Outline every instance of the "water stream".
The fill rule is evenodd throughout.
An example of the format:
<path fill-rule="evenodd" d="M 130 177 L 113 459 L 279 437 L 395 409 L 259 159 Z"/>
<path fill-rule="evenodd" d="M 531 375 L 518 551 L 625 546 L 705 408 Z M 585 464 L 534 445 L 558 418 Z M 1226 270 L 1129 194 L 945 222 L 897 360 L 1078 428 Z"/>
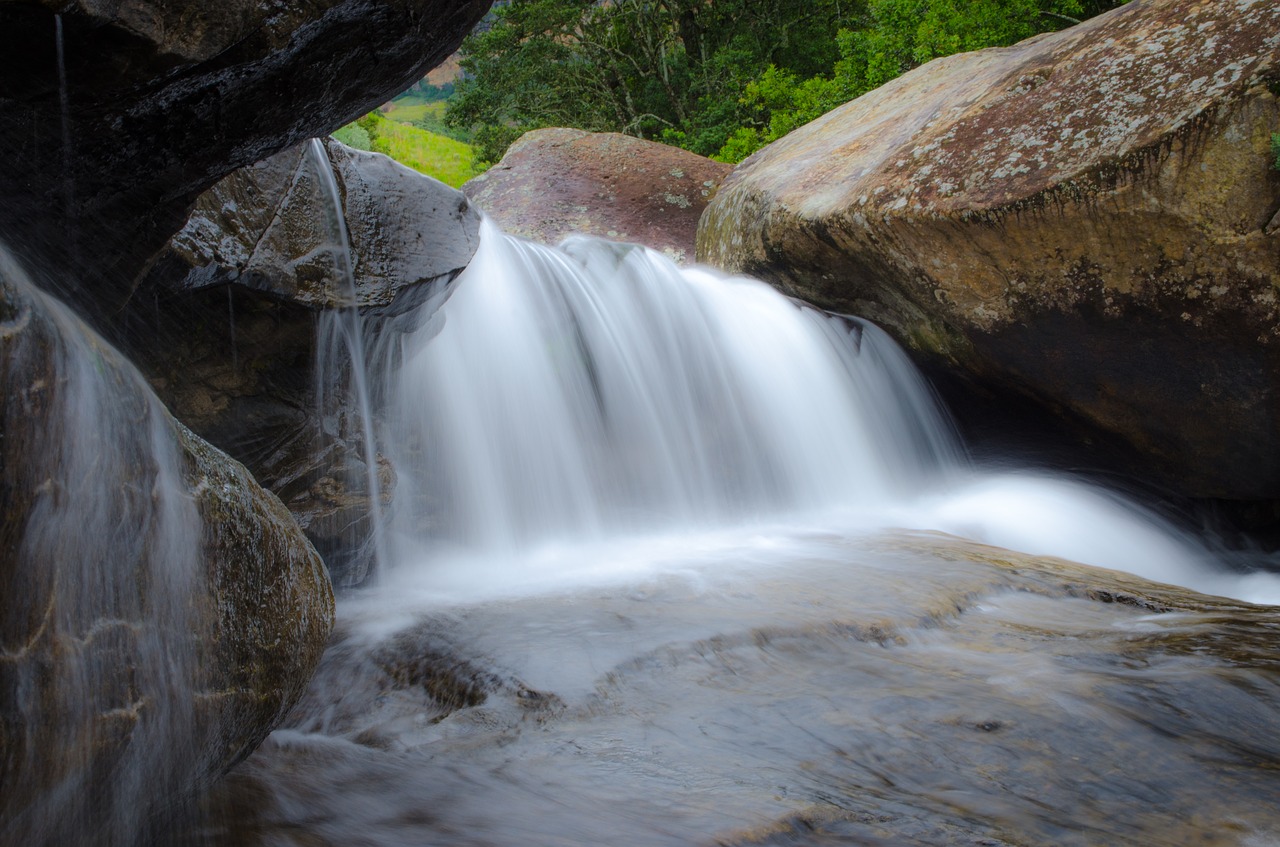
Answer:
<path fill-rule="evenodd" d="M 40 292 L 12 257 L 0 248 L 0 370 L 6 389 L 4 419 L 4 537 L 13 571 L 1 574 L 10 611 L 0 638 L 0 715 L 15 728 L 16 747 L 4 750 L 5 774 L 23 777 L 0 787 L 0 844 L 132 844 L 144 841 L 156 803 L 168 795 L 156 787 L 188 784 L 192 766 L 203 754 L 196 743 L 195 700 L 200 646 L 193 630 L 193 598 L 201 595 L 204 578 L 200 517 L 182 477 L 183 461 L 174 425 L 137 370 L 58 302 Z"/>
<path fill-rule="evenodd" d="M 385 520 L 383 510 L 372 402 L 369 387 L 371 377 L 366 358 L 364 321 L 358 309 L 354 255 L 351 248 L 342 198 L 329 157 L 321 139 L 311 139 L 307 147 L 308 158 L 322 189 L 322 206 L 326 209 L 341 306 L 321 311 L 317 335 L 316 394 L 327 433 L 341 439 L 358 438 L 362 451 L 362 479 L 347 487 L 366 492 L 371 530 L 364 539 L 352 539 L 352 544 L 372 548 L 367 555 L 375 565 L 387 561 Z"/>
<path fill-rule="evenodd" d="M 1280 577 L 1223 568 L 1218 552 L 1125 498 L 1065 477 L 974 467 L 919 374 L 874 325 L 801 307 L 758 282 L 677 267 L 646 249 L 576 237 L 555 250 L 508 238 L 486 222 L 480 250 L 439 312 L 387 320 L 369 346 L 383 449 L 398 477 L 379 584 L 344 597 L 338 632 L 308 696 L 291 718 L 211 799 L 216 843 L 288 845 L 723 844 L 1280 844 L 1280 681 L 1274 656 L 1275 610 L 1248 602 L 1280 602 Z"/>

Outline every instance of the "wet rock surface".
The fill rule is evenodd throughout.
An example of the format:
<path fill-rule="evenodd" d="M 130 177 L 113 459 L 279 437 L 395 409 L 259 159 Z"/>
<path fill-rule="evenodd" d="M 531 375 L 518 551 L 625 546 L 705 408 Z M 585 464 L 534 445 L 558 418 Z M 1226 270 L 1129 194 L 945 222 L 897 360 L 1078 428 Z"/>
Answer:
<path fill-rule="evenodd" d="M 157 256 L 141 287 L 143 295 L 150 289 L 182 293 L 232 283 L 311 309 L 329 309 L 354 305 L 366 314 L 397 315 L 420 303 L 428 284 L 456 275 L 468 264 L 478 245 L 480 216 L 461 193 L 379 154 L 353 150 L 330 138 L 323 141 L 323 156 L 310 141 L 235 172 L 201 195 L 185 225 Z M 321 168 L 332 172 L 340 197 L 329 196 Z M 346 231 L 353 266 L 347 271 L 339 227 Z"/>
<path fill-rule="evenodd" d="M 746 543 L 744 557 L 550 595 L 431 605 L 402 587 L 385 596 L 354 597 L 311 690 L 288 723 L 223 783 L 210 801 L 215 843 L 270 844 L 280 838 L 430 844 L 738 844 L 1107 845 L 1122 843 L 1239 845 L 1265 842 L 1280 826 L 1274 804 L 1279 675 L 1273 647 L 1277 609 L 1211 597 L 1114 572 L 924 533 L 855 538 L 823 534 L 804 538 L 800 554 L 775 559 Z"/>
<path fill-rule="evenodd" d="M 465 194 L 508 233 L 552 245 L 572 234 L 585 234 L 641 244 L 664 253 L 681 264 L 693 261 L 695 237 L 699 216 L 733 167 L 683 150 L 615 133 L 595 133 L 559 128 L 532 131 L 513 144 L 500 163 L 462 187 Z"/>
<path fill-rule="evenodd" d="M 58 305 L 32 290 L 15 265 L 0 255 L 0 364 L 8 394 L 0 421 L 0 539 L 0 739 L 6 752 L 0 767 L 0 841 L 7 843 L 143 843 L 160 837 L 157 821 L 178 813 L 191 794 L 250 753 L 296 702 L 322 652 L 334 620 L 333 594 L 323 564 L 279 500 L 259 487 L 244 468 L 189 432 L 163 409 L 135 369 Z"/>
<path fill-rule="evenodd" d="M 442 301 L 478 246 L 480 216 L 461 193 L 377 154 L 354 151 L 329 138 L 319 154 L 310 142 L 230 175 L 200 197 L 186 225 L 156 258 L 126 316 L 128 347 L 162 399 L 184 423 L 246 465 L 257 479 L 287 503 L 340 583 L 363 581 L 370 568 L 371 501 L 359 411 L 352 406 L 346 348 L 319 350 L 321 324 L 341 320 L 372 325 L 423 306 L 422 319 L 433 310 L 427 300 Z M 385 460 L 376 458 L 383 506 L 390 502 L 395 478 Z M 339 197 L 328 195 L 321 169 L 332 169 Z M 350 249 L 351 276 L 341 244 L 344 229 Z M 339 318 L 335 313 L 346 308 L 359 312 Z M 332 381 L 316 394 L 320 379 Z"/>
<path fill-rule="evenodd" d="M 489 0 L 333 0 L 269 3 L 247 0 L 164 3 L 16 2 L 0 2 L 0 135 L 7 151 L 0 164 L 0 232 L 32 265 L 49 269 L 55 282 L 97 320 L 127 300 L 138 271 L 184 222 L 191 203 L 221 177 L 310 137 L 322 135 L 370 110 L 448 56 L 490 6 Z"/>
<path fill-rule="evenodd" d="M 1280 452 L 1271 436 L 1280 420 L 1280 311 L 1280 232 L 1270 223 L 1280 207 L 1280 173 L 1270 166 L 1269 138 L 1280 129 L 1280 8 L 1252 1 L 1139 0 L 1077 26 L 1016 45 L 936 60 L 796 131 L 737 167 L 700 223 L 699 259 L 770 280 L 787 292 L 832 309 L 860 314 L 882 324 L 934 371 L 959 377 L 978 418 L 984 406 L 1029 402 L 1074 427 L 1074 437 L 1116 442 L 1129 468 L 1191 496 L 1262 500 L 1280 497 Z"/>

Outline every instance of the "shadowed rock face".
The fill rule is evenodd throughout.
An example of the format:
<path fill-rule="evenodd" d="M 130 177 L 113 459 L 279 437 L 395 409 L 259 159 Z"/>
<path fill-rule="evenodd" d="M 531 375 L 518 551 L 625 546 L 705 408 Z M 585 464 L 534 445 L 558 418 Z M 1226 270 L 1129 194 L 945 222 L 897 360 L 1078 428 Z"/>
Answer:
<path fill-rule="evenodd" d="M 448 56 L 489 7 L 489 0 L 330 0 L 265 3 L 254 0 L 167 3 L 27 2 L 0 0 L 0 136 L 7 152 L 0 162 L 0 231 L 34 268 L 47 269 L 51 281 L 78 301 L 90 298 L 88 310 L 119 308 L 147 259 L 182 225 L 193 199 L 224 175 L 313 136 L 322 135 L 365 112 Z"/>
<path fill-rule="evenodd" d="M 321 411 L 323 398 L 317 396 L 317 325 L 333 310 L 353 302 L 338 225 L 348 233 L 354 279 L 354 304 L 366 322 L 400 315 L 432 298 L 441 302 L 479 244 L 480 215 L 460 192 L 378 154 L 355 151 L 329 138 L 319 156 L 311 143 L 297 146 L 230 175 L 200 197 L 187 223 L 157 257 L 125 316 L 126 346 L 167 406 L 187 425 L 247 466 L 258 481 L 285 500 L 339 583 L 358 583 L 368 573 L 370 552 L 352 541 L 369 535 L 370 503 L 359 414 L 350 407 L 350 391 L 337 391 L 336 407 Z M 395 485 L 388 465 L 380 465 L 383 498 L 389 498 Z M 321 169 L 332 171 L 338 191 L 337 206 L 324 187 Z M 341 362 L 328 361 L 329 368 L 345 370 Z"/>
<path fill-rule="evenodd" d="M 0 596 L 0 746 L 0 843 L 158 843 L 151 816 L 167 817 L 184 798 L 249 754 L 284 716 L 303 689 L 324 648 L 334 618 L 333 594 L 323 564 L 281 502 L 258 486 L 243 468 L 172 420 L 131 365 L 55 303 L 35 292 L 7 256 L 0 253 L 0 370 L 8 394 L 0 418 Z"/>
<path fill-rule="evenodd" d="M 579 233 L 638 243 L 660 251 L 680 263 L 693 260 L 695 235 L 700 214 L 733 167 L 683 150 L 615 133 L 592 133 L 579 130 L 555 128 L 529 132 L 514 144 L 496 167 L 462 186 L 465 194 L 509 233 L 553 245 L 569 235 Z"/>
<path fill-rule="evenodd" d="M 699 232 L 699 259 L 770 279 L 782 289 L 826 307 L 862 314 L 884 325 L 925 364 L 958 375 L 982 396 L 1023 398 L 1079 425 L 1078 432 L 1123 443 L 1130 466 L 1190 495 L 1248 499 L 1280 496 L 1280 317 L 1276 289 L 1280 284 L 1280 174 L 1271 168 L 1270 134 L 1280 131 L 1280 6 L 1251 0 L 1139 0 L 1073 28 L 1016 45 L 936 60 L 825 116 L 760 152 L 737 168 L 704 215 Z"/>

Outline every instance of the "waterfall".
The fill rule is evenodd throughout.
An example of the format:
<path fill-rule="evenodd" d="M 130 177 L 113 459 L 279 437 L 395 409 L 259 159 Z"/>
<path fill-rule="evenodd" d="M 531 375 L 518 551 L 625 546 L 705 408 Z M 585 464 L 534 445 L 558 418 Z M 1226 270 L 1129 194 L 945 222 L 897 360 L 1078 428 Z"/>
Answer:
<path fill-rule="evenodd" d="M 637 550 L 659 537 L 681 536 L 686 546 L 704 543 L 708 533 L 785 523 L 830 526 L 843 532 L 898 528 L 938 530 L 1035 554 L 1056 555 L 1220 593 L 1271 596 L 1273 579 L 1249 587 L 1209 566 L 1205 549 L 1132 502 L 1069 479 L 975 469 L 925 382 L 894 343 L 870 322 L 827 314 L 793 302 L 760 282 L 678 267 L 652 250 L 587 238 L 571 238 L 556 250 L 508 237 L 486 221 L 480 249 L 438 315 L 413 317 L 416 329 L 387 325 L 370 365 L 386 384 L 386 447 L 398 477 L 390 554 L 398 569 L 397 587 L 472 584 L 478 591 L 525 583 L 534 567 L 580 569 L 583 559 L 618 560 L 600 545 Z"/>
<path fill-rule="evenodd" d="M 191 599 L 203 582 L 199 514 L 183 483 L 181 450 L 171 421 L 138 372 L 59 303 L 39 292 L 11 256 L 0 250 L 0 366 L 6 390 L 0 455 L 5 463 L 3 532 L 5 540 L 0 577 L 8 607 L 0 633 L 0 714 L 6 722 L 5 737 L 17 741 L 0 762 L 0 842 L 32 844 L 75 843 L 130 844 L 146 840 L 149 815 L 167 787 L 181 784 L 200 754 L 194 747 L 194 690 L 199 665 Z"/>
<path fill-rule="evenodd" d="M 382 507 L 382 494 L 366 357 L 364 323 L 357 304 L 354 255 L 351 248 L 341 194 L 323 142 L 313 137 L 306 148 L 320 185 L 334 249 L 340 307 L 324 310 L 320 316 L 317 339 L 316 394 L 327 435 L 341 439 L 358 438 L 363 460 L 363 479 L 347 480 L 348 490 L 362 490 L 367 500 L 370 531 L 364 540 L 372 549 L 355 554 L 372 564 L 357 568 L 352 581 L 361 582 L 370 576 L 377 563 L 386 561 L 385 524 Z M 352 537 L 352 547 L 363 541 Z"/>

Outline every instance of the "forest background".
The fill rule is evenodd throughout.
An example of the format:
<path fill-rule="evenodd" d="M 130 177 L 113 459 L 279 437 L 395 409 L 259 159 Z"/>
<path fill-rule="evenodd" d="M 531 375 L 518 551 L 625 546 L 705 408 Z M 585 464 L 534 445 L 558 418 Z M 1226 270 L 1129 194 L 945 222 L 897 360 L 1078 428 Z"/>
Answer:
<path fill-rule="evenodd" d="M 1061 29 L 1121 4 L 1126 0 L 509 0 L 496 6 L 460 48 L 461 76 L 447 87 L 424 83 L 335 135 L 352 146 L 378 150 L 454 185 L 500 160 L 509 145 L 527 131 L 551 126 L 618 132 L 677 146 L 733 164 L 771 141 L 933 58 L 986 47 L 1009 45 L 1041 32 Z M 427 134 L 406 140 L 402 126 Z"/>

